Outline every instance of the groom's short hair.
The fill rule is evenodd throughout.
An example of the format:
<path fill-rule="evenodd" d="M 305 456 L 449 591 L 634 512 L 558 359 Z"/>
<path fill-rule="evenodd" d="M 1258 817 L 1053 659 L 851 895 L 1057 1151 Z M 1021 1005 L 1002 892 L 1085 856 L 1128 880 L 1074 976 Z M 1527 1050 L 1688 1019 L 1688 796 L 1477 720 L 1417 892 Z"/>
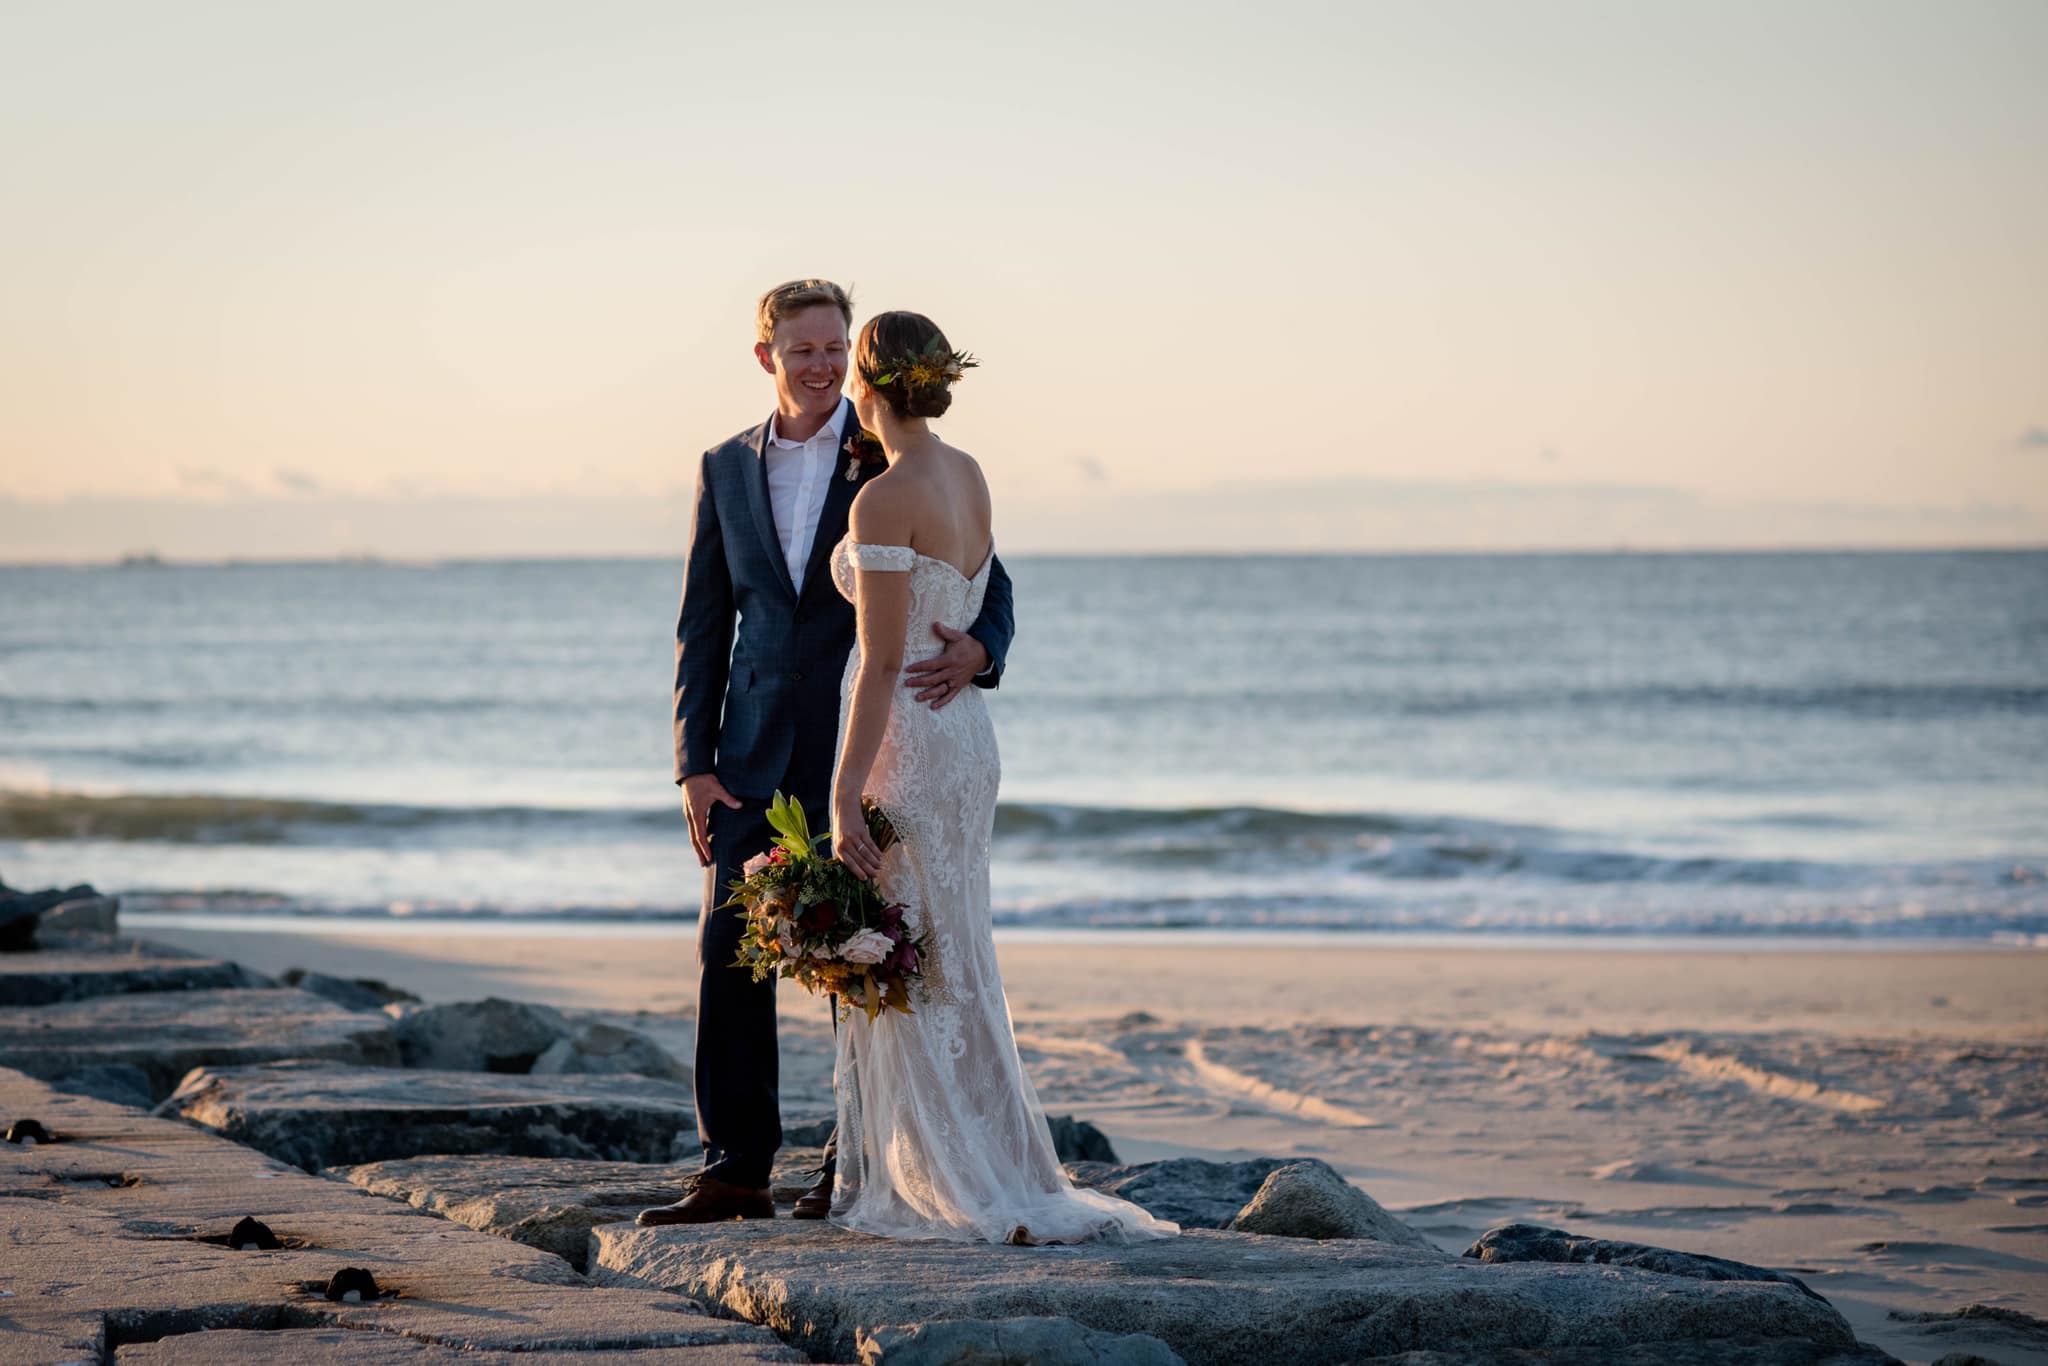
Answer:
<path fill-rule="evenodd" d="M 775 326 L 785 319 L 812 308 L 827 305 L 837 307 L 850 330 L 853 309 L 852 300 L 846 291 L 831 281 L 819 278 L 809 278 L 785 282 L 770 289 L 761 298 L 757 307 L 757 332 L 760 343 L 772 343 Z"/>

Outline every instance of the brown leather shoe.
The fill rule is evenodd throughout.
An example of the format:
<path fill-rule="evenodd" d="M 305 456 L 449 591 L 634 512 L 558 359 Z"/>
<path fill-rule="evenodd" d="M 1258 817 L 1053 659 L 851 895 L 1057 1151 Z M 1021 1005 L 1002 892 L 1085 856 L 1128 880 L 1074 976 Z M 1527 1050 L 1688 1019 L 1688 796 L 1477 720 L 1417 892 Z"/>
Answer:
<path fill-rule="evenodd" d="M 826 1219 L 830 1215 L 834 1181 L 833 1175 L 828 1173 L 795 1201 L 792 1213 L 796 1219 Z"/>
<path fill-rule="evenodd" d="M 745 1187 L 707 1176 L 699 1176 L 693 1191 L 682 1200 L 668 1205 L 644 1209 L 637 1214 L 636 1223 L 643 1226 L 707 1223 L 738 1219 L 772 1219 L 776 1209 L 768 1189 Z"/>

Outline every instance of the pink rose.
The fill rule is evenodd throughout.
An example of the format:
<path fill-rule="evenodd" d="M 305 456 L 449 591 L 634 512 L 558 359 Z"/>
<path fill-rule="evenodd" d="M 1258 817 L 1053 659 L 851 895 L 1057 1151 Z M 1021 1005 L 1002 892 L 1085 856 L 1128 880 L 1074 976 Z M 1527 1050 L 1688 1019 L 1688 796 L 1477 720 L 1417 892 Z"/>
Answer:
<path fill-rule="evenodd" d="M 868 965 L 879 963 L 892 952 L 894 945 L 887 935 L 874 930 L 862 930 L 840 946 L 839 956 L 849 963 Z"/>
<path fill-rule="evenodd" d="M 743 864 L 742 870 L 743 876 L 751 876 L 771 866 L 771 860 L 768 854 L 764 852 L 749 859 Z"/>

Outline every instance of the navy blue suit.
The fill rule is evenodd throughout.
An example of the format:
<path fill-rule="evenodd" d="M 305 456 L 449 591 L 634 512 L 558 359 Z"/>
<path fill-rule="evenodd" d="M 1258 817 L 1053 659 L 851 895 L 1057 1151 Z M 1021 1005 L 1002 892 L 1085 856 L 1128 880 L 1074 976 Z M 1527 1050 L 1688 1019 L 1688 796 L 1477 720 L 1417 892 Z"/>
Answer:
<path fill-rule="evenodd" d="M 713 772 L 743 807 L 712 806 L 709 827 L 712 855 L 699 931 L 700 989 L 694 1089 L 706 1174 L 751 1187 L 765 1187 L 780 1138 L 773 978 L 756 984 L 747 970 L 732 967 L 743 921 L 737 908 L 722 907 L 745 860 L 765 850 L 772 836 L 765 819 L 767 800 L 779 790 L 803 802 L 815 832 L 826 828 L 836 751 L 840 679 L 855 641 L 855 614 L 831 580 L 828 557 L 847 530 L 848 511 L 859 487 L 885 467 L 863 464 L 858 481 L 846 481 L 844 452 L 830 478 L 802 583 L 792 583 L 772 514 L 765 456 L 770 425 L 766 421 L 705 452 L 700 467 L 677 631 L 674 700 L 675 780 Z M 968 632 L 988 650 L 992 665 L 976 684 L 997 687 L 1013 631 L 1011 582 L 999 560 L 992 565 L 982 613 Z M 844 430 L 850 438 L 860 426 L 848 410 Z"/>

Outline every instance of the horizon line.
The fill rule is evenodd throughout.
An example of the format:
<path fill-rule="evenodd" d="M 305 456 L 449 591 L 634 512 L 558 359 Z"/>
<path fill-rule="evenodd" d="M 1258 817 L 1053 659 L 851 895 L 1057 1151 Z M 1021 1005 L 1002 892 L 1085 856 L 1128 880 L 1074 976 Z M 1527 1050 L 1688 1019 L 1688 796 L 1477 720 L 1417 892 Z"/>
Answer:
<path fill-rule="evenodd" d="M 2025 554 L 2048 552 L 2048 541 L 2004 544 L 1826 544 L 1794 543 L 1772 546 L 1652 546 L 1506 547 L 1487 549 L 1459 546 L 1388 549 L 1212 548 L 1079 551 L 1067 549 L 1027 550 L 1010 555 L 1013 560 L 1520 558 L 1670 556 Z M 483 554 L 423 557 L 365 551 L 309 556 L 227 556 L 200 558 L 161 555 L 153 551 L 141 550 L 108 557 L 8 559 L 0 555 L 0 569 L 113 569 L 128 570 L 249 567 L 369 567 L 422 568 L 482 564 L 664 563 L 683 560 L 684 554 Z"/>

